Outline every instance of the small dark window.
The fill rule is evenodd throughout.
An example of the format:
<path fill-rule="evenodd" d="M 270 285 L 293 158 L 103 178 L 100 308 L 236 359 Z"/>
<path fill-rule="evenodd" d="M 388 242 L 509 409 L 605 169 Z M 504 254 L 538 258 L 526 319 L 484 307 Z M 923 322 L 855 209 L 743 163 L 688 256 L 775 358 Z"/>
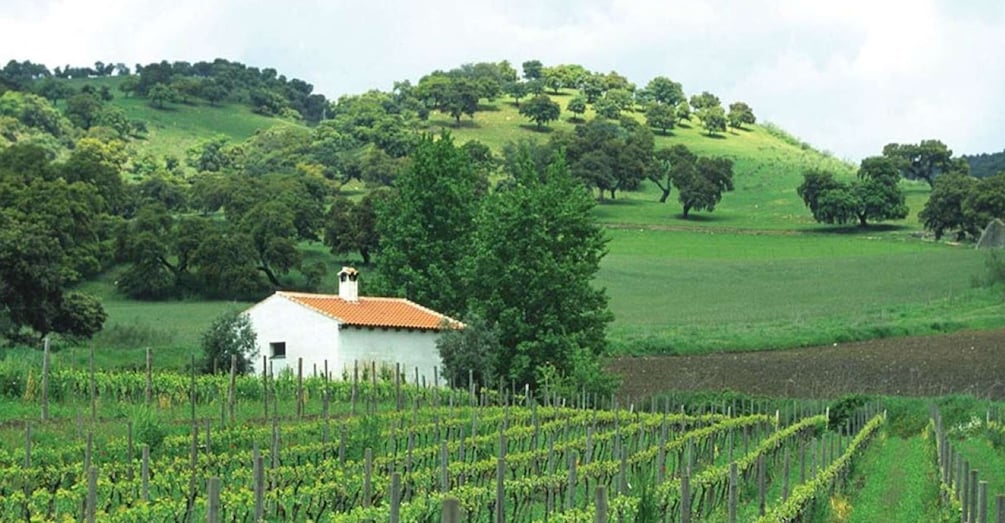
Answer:
<path fill-rule="evenodd" d="M 271 342 L 270 347 L 271 359 L 280 359 L 286 357 L 286 342 Z"/>

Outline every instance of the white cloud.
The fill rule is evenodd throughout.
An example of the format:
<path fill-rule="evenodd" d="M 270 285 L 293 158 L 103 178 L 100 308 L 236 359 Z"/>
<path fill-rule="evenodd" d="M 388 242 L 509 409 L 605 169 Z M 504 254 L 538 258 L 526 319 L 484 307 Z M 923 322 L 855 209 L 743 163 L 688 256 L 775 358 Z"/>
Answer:
<path fill-rule="evenodd" d="M 0 0 L 0 59 L 29 59 L 49 65 L 84 65 L 99 60 L 135 64 L 165 59 L 195 61 L 223 56 L 304 79 L 328 96 L 374 88 L 390 89 L 392 82 L 472 61 L 509 59 L 515 65 L 535 57 L 547 63 L 579 63 L 598 71 L 618 70 L 641 85 L 657 74 L 680 80 L 688 92 L 713 91 L 727 103 L 739 98 L 751 104 L 760 118 L 774 121 L 813 144 L 853 159 L 877 153 L 886 142 L 941 138 L 958 152 L 994 151 L 1004 148 L 1005 108 L 998 100 L 1005 86 L 1005 4 L 999 1 L 956 3 L 945 0 L 849 0 L 844 2 L 687 0 L 601 0 L 541 2 L 534 0 L 333 1 L 197 0 Z"/>

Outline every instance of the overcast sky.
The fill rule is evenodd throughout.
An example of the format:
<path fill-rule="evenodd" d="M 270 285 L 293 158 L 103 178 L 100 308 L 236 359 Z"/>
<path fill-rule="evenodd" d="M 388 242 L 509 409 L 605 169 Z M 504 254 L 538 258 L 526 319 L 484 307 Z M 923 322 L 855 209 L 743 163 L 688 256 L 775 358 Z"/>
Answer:
<path fill-rule="evenodd" d="M 547 65 L 575 62 L 595 71 L 618 71 L 640 86 L 662 74 L 682 83 L 687 94 L 710 90 L 727 104 L 740 99 L 751 105 L 759 119 L 772 121 L 818 147 L 852 160 L 879 153 L 884 143 L 939 138 L 959 154 L 1005 150 L 1005 0 L 853 0 L 831 1 L 803 0 L 411 0 L 320 1 L 287 0 L 0 0 L 0 61 L 27 59 L 54 67 L 61 64 L 88 65 L 97 60 L 129 64 L 181 60 L 193 62 L 221 57 L 260 67 L 270 67 L 313 84 L 316 91 L 332 98 L 373 88 L 389 90 L 394 80 L 415 80 L 429 71 L 454 67 L 466 62 L 508 60 L 517 67 L 525 60 L 538 59 Z"/>

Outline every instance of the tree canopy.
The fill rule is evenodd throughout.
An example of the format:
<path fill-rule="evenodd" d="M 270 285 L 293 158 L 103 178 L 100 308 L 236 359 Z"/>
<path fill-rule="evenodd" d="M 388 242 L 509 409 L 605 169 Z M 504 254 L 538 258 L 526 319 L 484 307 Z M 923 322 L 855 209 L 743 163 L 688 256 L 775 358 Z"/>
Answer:
<path fill-rule="evenodd" d="M 395 196 L 377 206 L 377 230 L 381 240 L 381 255 L 375 264 L 380 280 L 389 293 L 407 298 L 450 315 L 459 315 L 464 312 L 464 290 L 457 284 L 463 266 L 464 254 L 469 248 L 475 217 L 480 201 L 478 190 L 480 184 L 467 153 L 454 145 L 450 134 L 445 133 L 438 138 L 427 136 L 421 139 L 412 156 L 411 166 L 398 177 Z"/>
<path fill-rule="evenodd" d="M 805 172 L 803 183 L 797 188 L 797 192 L 811 211 L 816 221 L 831 224 L 844 224 L 857 221 L 860 227 L 866 227 L 871 222 L 905 218 L 908 212 L 903 191 L 898 185 L 899 174 L 895 163 L 888 158 L 880 156 L 863 159 L 861 163 L 856 180 L 849 182 L 838 181 L 831 172 L 813 170 Z"/>
<path fill-rule="evenodd" d="M 607 309 L 605 293 L 591 284 L 606 250 L 603 230 L 592 218 L 593 201 L 572 174 L 561 157 L 555 157 L 543 172 L 538 170 L 532 156 L 525 151 L 518 154 L 512 178 L 487 198 L 478 216 L 471 252 L 468 300 L 469 308 L 497 332 L 502 349 L 495 359 L 496 374 L 520 383 L 538 384 L 539 368 L 550 367 L 568 376 L 582 371 L 582 361 L 595 363 L 605 347 L 605 327 L 612 317 Z"/>

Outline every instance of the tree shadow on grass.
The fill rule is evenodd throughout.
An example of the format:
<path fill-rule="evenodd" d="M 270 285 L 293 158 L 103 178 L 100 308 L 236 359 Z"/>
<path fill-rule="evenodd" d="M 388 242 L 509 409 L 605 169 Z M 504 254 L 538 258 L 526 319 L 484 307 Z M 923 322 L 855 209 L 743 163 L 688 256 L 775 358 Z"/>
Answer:
<path fill-rule="evenodd" d="M 676 213 L 672 216 L 677 220 L 677 224 L 692 223 L 711 223 L 722 222 L 725 218 L 711 214 L 689 214 L 687 218 L 684 218 L 682 212 L 680 213 Z"/>
<path fill-rule="evenodd" d="M 478 104 L 478 112 L 497 112 L 501 110 L 497 104 L 493 103 L 494 104 Z"/>
<path fill-rule="evenodd" d="M 430 124 L 437 127 L 448 130 L 457 129 L 479 129 L 482 127 L 477 120 L 469 119 L 462 119 L 459 123 L 454 120 L 446 120 L 441 119 L 437 120 L 430 120 Z"/>
<path fill-rule="evenodd" d="M 838 225 L 823 227 L 806 227 L 794 229 L 799 232 L 806 233 L 828 234 L 841 235 L 856 235 L 861 234 L 866 235 L 876 233 L 899 232 L 908 230 L 908 226 L 902 225 L 880 223 L 882 224 L 870 224 L 865 227 L 861 227 L 856 224 Z"/>
<path fill-rule="evenodd" d="M 693 126 L 689 124 L 691 123 L 684 121 L 686 122 L 679 122 L 675 125 L 678 127 L 686 129 L 691 129 Z"/>
<path fill-rule="evenodd" d="M 552 128 L 545 126 L 540 128 L 533 124 L 519 124 L 519 128 L 529 131 L 543 134 L 547 134 L 553 132 Z"/>
<path fill-rule="evenodd" d="M 705 132 L 701 135 L 706 138 L 711 139 L 723 140 L 727 138 L 724 134 L 716 133 L 710 134 L 706 132 Z"/>
<path fill-rule="evenodd" d="M 621 198 L 611 199 L 607 193 L 604 200 L 597 202 L 604 207 L 616 207 L 638 206 L 644 203 L 642 200 L 634 199 L 630 199 L 622 197 Z"/>

